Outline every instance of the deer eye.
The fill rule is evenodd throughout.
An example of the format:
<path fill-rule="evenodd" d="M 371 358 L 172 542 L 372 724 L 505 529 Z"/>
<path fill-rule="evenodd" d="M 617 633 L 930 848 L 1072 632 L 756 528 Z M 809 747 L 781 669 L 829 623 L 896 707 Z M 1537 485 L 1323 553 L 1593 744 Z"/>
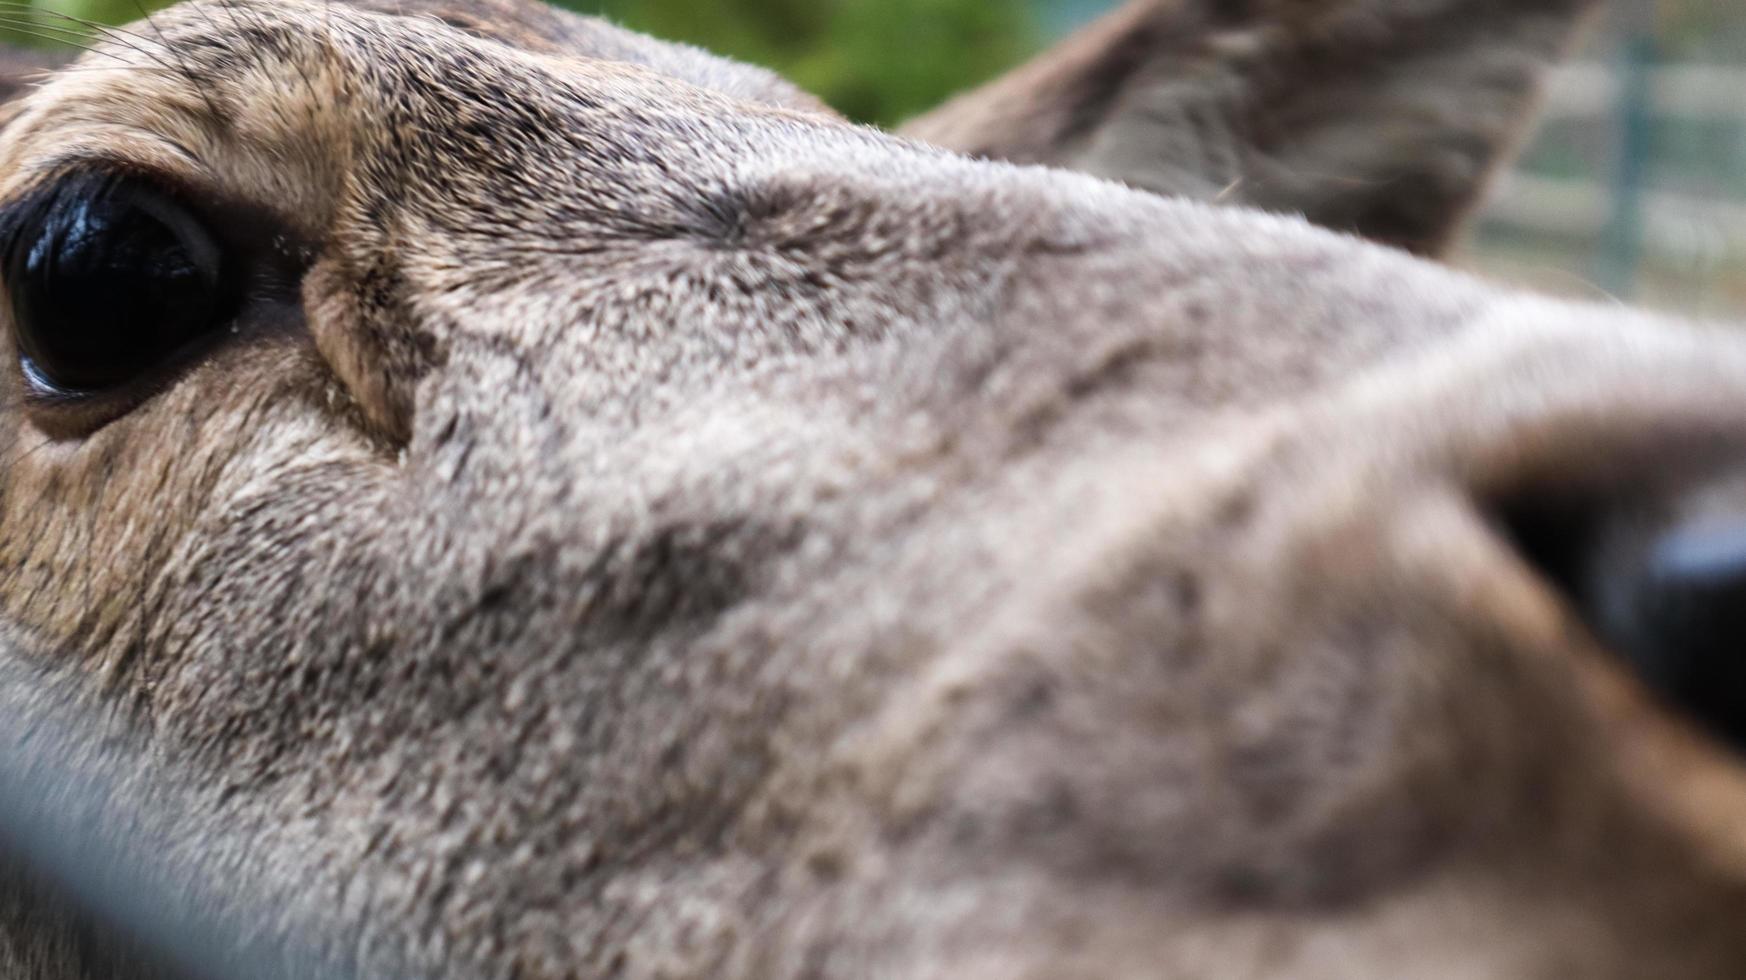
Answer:
<path fill-rule="evenodd" d="M 4 277 L 21 364 L 30 383 L 53 394 L 97 393 L 117 388 L 153 372 L 223 325 L 231 313 L 224 254 L 211 234 L 188 209 L 144 182 L 125 178 L 71 178 L 6 215 Z"/>

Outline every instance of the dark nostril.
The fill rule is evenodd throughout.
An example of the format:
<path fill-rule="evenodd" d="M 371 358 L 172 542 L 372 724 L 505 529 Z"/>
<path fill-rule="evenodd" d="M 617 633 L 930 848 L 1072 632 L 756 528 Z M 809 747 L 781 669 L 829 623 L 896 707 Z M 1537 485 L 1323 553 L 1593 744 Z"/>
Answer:
<path fill-rule="evenodd" d="M 1746 521 L 1721 522 L 1704 520 L 1644 536 L 1639 547 L 1625 549 L 1623 568 L 1613 560 L 1594 570 L 1607 580 L 1594 582 L 1594 593 L 1601 601 L 1595 626 L 1656 690 L 1734 743 L 1746 746 Z"/>
<path fill-rule="evenodd" d="M 1564 591 L 1596 636 L 1673 708 L 1742 749 L 1746 749 L 1746 519 L 1738 489 L 1709 487 L 1695 490 L 1640 493 L 1631 504 L 1620 503 L 1612 493 L 1520 500 L 1502 510 L 1505 523 L 1525 557 Z"/>

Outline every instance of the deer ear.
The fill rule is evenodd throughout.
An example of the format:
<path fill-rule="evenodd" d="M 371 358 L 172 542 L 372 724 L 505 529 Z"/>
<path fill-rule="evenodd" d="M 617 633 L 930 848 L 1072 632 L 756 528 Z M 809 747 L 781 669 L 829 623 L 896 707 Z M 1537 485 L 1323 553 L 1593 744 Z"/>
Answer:
<path fill-rule="evenodd" d="M 1429 255 L 1444 250 L 1495 168 L 1506 159 L 1535 103 L 1542 77 L 1562 52 L 1594 0 L 1137 0 L 1022 68 L 906 126 L 906 134 L 975 155 L 1071 168 L 1159 192 L 1304 214 L 1312 221 Z"/>

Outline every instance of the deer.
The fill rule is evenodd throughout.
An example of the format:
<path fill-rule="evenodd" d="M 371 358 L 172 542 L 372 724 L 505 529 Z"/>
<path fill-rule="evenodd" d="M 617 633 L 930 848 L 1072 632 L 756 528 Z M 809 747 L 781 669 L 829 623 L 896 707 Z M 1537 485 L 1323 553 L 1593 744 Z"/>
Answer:
<path fill-rule="evenodd" d="M 1534 111 L 1540 84 L 1595 7 L 1573 0 L 1134 0 L 1049 52 L 892 133 L 851 123 L 770 73 L 525 0 L 191 0 L 97 35 L 70 64 L 11 72 L 0 117 L 0 446 L 0 775 L 0 843 L 0 961 L 6 976 L 666 977 L 1713 978 L 1746 975 L 1746 493 L 1746 333 L 1607 303 L 1536 296 L 1439 263 Z M 202 938 L 173 948 L 112 915 L 118 904 Z M 54 873 L 67 855 L 100 866 L 84 880 Z"/>

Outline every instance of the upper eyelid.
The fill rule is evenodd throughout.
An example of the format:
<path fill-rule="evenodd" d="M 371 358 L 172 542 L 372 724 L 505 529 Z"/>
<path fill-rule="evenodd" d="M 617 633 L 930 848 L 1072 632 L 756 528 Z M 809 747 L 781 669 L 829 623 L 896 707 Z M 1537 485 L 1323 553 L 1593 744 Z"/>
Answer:
<path fill-rule="evenodd" d="M 177 186 L 216 185 L 218 178 L 202 162 L 199 156 L 175 140 L 148 133 L 140 133 L 149 138 L 152 148 L 174 158 L 175 167 L 164 166 L 162 162 L 146 161 L 84 147 L 25 158 L 17 168 L 25 188 L 63 179 L 85 172 L 102 171 L 140 175 Z M 6 193 L 0 207 L 17 195 Z"/>
<path fill-rule="evenodd" d="M 11 189 L 0 200 L 0 255 L 4 254 L 35 201 L 57 194 L 68 181 L 136 180 L 146 183 L 211 225 L 217 239 L 226 247 L 263 248 L 276 240 L 286 243 L 280 251 L 314 252 L 317 240 L 290 218 L 272 207 L 225 192 L 203 174 L 191 180 L 188 176 L 118 158 L 79 153 L 50 161 L 35 170 L 30 180 Z"/>
<path fill-rule="evenodd" d="M 0 146 L 7 146 L 10 174 L 0 173 L 0 208 L 31 193 L 32 189 L 87 171 L 110 171 L 144 175 L 167 185 L 191 190 L 220 187 L 220 178 L 194 150 L 172 136 L 145 127 L 116 122 L 85 121 L 69 126 L 52 121 L 22 133 L 10 133 L 11 125 L 23 120 L 15 118 L 0 130 Z M 44 111 L 55 108 L 52 102 Z"/>
<path fill-rule="evenodd" d="M 151 175 L 196 201 L 216 201 L 227 210 L 246 210 L 270 216 L 276 223 L 308 240 L 320 233 L 335 204 L 335 179 L 326 156 L 314 154 L 307 165 L 296 152 L 287 157 L 276 130 L 265 134 L 212 125 L 210 117 L 181 98 L 185 86 L 171 86 L 163 106 L 155 89 L 138 93 L 127 79 L 53 80 L 24 99 L 24 115 L 5 128 L 0 139 L 0 204 L 14 198 L 14 191 L 48 176 L 88 168 L 114 168 Z M 266 92 L 254 104 L 272 106 L 272 95 Z"/>
<path fill-rule="evenodd" d="M 0 261 L 10 255 L 17 238 L 29 229 L 29 219 L 65 192 L 67 183 L 76 181 L 97 184 L 106 181 L 125 179 L 125 175 L 115 169 L 103 167 L 82 168 L 73 166 L 51 169 L 9 193 L 0 202 Z"/>

